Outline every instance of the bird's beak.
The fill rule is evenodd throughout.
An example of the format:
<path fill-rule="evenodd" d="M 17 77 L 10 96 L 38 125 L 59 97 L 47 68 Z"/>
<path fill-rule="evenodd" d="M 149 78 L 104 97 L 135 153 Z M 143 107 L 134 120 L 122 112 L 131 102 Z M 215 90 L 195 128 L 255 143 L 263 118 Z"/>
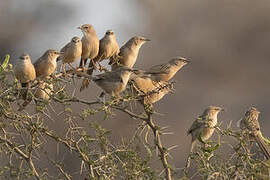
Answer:
<path fill-rule="evenodd" d="M 225 109 L 223 108 L 222 107 L 220 111 L 223 111 L 224 113 Z"/>
<path fill-rule="evenodd" d="M 187 59 L 186 60 L 185 59 L 186 63 L 190 63 L 192 61 Z"/>
<path fill-rule="evenodd" d="M 149 39 L 145 38 L 144 41 L 152 41 Z"/>
<path fill-rule="evenodd" d="M 77 27 L 77 29 L 83 29 L 81 27 Z"/>
<path fill-rule="evenodd" d="M 63 56 L 64 52 L 57 52 L 57 54 L 61 56 L 62 54 Z"/>

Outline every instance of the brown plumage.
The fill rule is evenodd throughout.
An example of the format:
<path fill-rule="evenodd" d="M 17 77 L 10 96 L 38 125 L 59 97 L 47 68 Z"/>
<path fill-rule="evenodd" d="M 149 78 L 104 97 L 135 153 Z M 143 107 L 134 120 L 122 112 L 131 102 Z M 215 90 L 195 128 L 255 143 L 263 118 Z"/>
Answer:
<path fill-rule="evenodd" d="M 131 74 L 133 70 L 132 70 L 129 68 L 124 67 L 120 67 L 115 70 L 110 72 L 106 72 L 102 74 L 96 76 L 92 78 L 93 81 L 108 94 L 112 96 L 119 96 L 121 92 L 123 92 L 126 88 L 127 83 Z"/>
<path fill-rule="evenodd" d="M 246 130 L 249 135 L 249 138 L 250 136 L 251 140 L 255 140 L 265 157 L 268 161 L 270 158 L 270 150 L 268 146 L 266 144 L 262 135 L 259 122 L 258 120 L 260 112 L 256 109 L 256 108 L 252 107 L 247 111 L 246 111 L 245 115 L 240 121 L 238 124 L 242 130 Z"/>
<path fill-rule="evenodd" d="M 190 62 L 186 58 L 180 57 L 175 57 L 168 62 L 163 64 L 153 66 L 149 69 L 145 70 L 150 74 L 151 74 L 152 79 L 158 82 L 161 81 L 168 81 L 172 78 L 173 78 L 176 73 L 184 66 Z"/>
<path fill-rule="evenodd" d="M 65 63 L 68 63 L 71 68 L 74 69 L 76 69 L 70 64 L 78 60 L 82 53 L 82 43 L 80 38 L 75 36 L 75 37 L 72 38 L 70 42 L 63 47 L 60 51 L 63 54 L 57 58 L 57 61 L 62 60 L 62 69 L 64 72 L 65 74 Z"/>
<path fill-rule="evenodd" d="M 93 26 L 89 24 L 85 24 L 80 27 L 77 28 L 82 30 L 83 36 L 81 40 L 82 42 L 82 54 L 81 56 L 80 67 L 84 68 L 88 58 L 93 61 L 94 58 L 98 55 L 99 47 L 99 40 L 97 36 Z"/>
<path fill-rule="evenodd" d="M 223 111 L 223 109 L 219 107 L 214 106 L 210 106 L 204 110 L 203 114 L 198 117 L 193 123 L 187 132 L 188 136 L 189 134 L 192 136 L 191 143 L 190 152 L 193 152 L 194 147 L 197 139 L 200 137 L 204 141 L 208 140 L 213 134 L 215 129 L 214 128 L 217 124 L 217 116 L 220 111 Z M 190 165 L 190 158 L 188 158 L 187 162 L 186 167 L 189 167 Z"/>
<path fill-rule="evenodd" d="M 146 75 L 140 75 L 132 74 L 129 81 L 130 81 L 131 85 L 131 92 L 135 92 L 135 94 L 141 96 L 142 98 L 142 103 L 151 105 L 156 102 L 160 100 L 170 91 L 169 88 L 170 87 L 165 88 L 161 88 L 164 87 L 169 84 L 167 82 L 163 82 L 159 83 L 152 80 L 151 77 L 150 77 Z"/>
<path fill-rule="evenodd" d="M 27 89 L 24 91 L 22 91 L 22 95 L 25 100 L 26 100 L 29 87 L 29 83 L 35 79 L 36 78 L 36 74 L 35 69 L 32 63 L 29 55 L 27 54 L 23 54 L 15 63 L 14 72 L 15 76 L 20 82 L 22 87 Z"/>
<path fill-rule="evenodd" d="M 89 68 L 87 72 L 91 76 L 96 65 L 96 63 L 98 63 L 103 60 L 106 59 L 111 59 L 109 58 L 115 59 L 117 56 L 119 52 L 119 48 L 118 44 L 116 40 L 116 37 L 113 31 L 112 30 L 108 30 L 100 41 L 99 46 L 99 52 L 97 56 L 94 60 L 89 63 Z M 90 82 L 88 79 L 84 79 L 81 86 L 80 91 L 81 91 L 86 88 L 87 88 Z M 95 64 L 93 64 L 94 62 Z"/>
<path fill-rule="evenodd" d="M 132 69 L 135 63 L 136 62 L 140 47 L 146 42 L 151 40 L 148 39 L 140 36 L 136 36 L 132 38 L 121 47 L 117 58 L 115 59 L 111 59 L 110 63 L 108 64 L 112 65 L 112 68 L 113 70 L 120 66 L 124 66 Z"/>
<path fill-rule="evenodd" d="M 49 100 L 51 95 L 52 95 L 53 88 L 53 84 L 50 84 L 45 82 L 41 82 L 36 88 L 35 93 L 34 91 L 34 96 L 39 99 L 45 100 Z"/>
<path fill-rule="evenodd" d="M 60 52 L 52 49 L 48 49 L 34 64 L 34 65 L 36 72 L 36 77 L 44 78 L 48 76 L 49 76 L 55 72 L 57 65 L 56 60 L 57 58 L 60 54 Z"/>

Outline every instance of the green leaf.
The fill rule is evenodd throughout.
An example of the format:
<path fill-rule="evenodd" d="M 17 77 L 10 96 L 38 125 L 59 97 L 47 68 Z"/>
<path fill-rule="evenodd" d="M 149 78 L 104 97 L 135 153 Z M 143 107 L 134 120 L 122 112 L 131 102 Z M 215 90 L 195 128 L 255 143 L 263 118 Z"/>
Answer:
<path fill-rule="evenodd" d="M 0 71 L 0 73 L 3 72 L 4 68 L 5 70 L 8 65 L 10 59 L 10 55 L 7 54 L 5 57 L 5 59 L 1 65 L 0 68 L 1 66 Z"/>

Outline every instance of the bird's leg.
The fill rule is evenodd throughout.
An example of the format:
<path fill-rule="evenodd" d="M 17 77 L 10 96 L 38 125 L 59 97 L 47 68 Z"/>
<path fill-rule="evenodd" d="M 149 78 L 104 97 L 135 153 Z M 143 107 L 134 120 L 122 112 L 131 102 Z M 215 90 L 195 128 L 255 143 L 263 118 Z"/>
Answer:
<path fill-rule="evenodd" d="M 81 66 L 82 68 L 82 72 L 85 72 L 85 66 L 87 59 L 84 59 L 80 62 L 82 62 Z"/>
<path fill-rule="evenodd" d="M 72 69 L 75 73 L 77 71 L 76 68 L 73 67 L 71 63 L 68 63 L 68 64 Z"/>
<path fill-rule="evenodd" d="M 91 59 L 91 61 L 95 70 L 100 69 L 96 66 L 96 62 L 95 64 L 94 59 Z"/>
<path fill-rule="evenodd" d="M 61 69 L 62 69 L 64 77 L 66 76 L 66 74 L 65 63 L 62 63 Z"/>

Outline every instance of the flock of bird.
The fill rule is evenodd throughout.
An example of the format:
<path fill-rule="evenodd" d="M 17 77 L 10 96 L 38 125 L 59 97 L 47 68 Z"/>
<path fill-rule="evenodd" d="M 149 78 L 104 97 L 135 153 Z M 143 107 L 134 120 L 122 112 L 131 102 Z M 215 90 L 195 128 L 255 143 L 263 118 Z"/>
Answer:
<path fill-rule="evenodd" d="M 15 62 L 14 73 L 16 77 L 20 82 L 23 89 L 29 89 L 30 83 L 36 79 L 40 81 L 38 89 L 34 93 L 36 97 L 46 100 L 50 98 L 50 94 L 54 86 L 42 80 L 49 78 L 56 71 L 57 61 L 62 61 L 62 68 L 63 74 L 66 74 L 66 62 L 74 71 L 78 70 L 71 64 L 81 58 L 80 64 L 79 68 L 91 78 L 84 78 L 82 82 L 81 91 L 88 87 L 90 81 L 94 82 L 106 93 L 112 96 L 119 96 L 126 88 L 129 81 L 132 85 L 136 93 L 141 93 L 146 94 L 153 91 L 159 87 L 167 85 L 177 72 L 189 62 L 186 58 L 180 57 L 175 57 L 163 64 L 157 65 L 145 70 L 136 70 L 132 68 L 136 62 L 139 51 L 142 45 L 146 42 L 151 40 L 144 37 L 138 36 L 133 37 L 129 40 L 119 49 L 115 34 L 112 30 L 107 30 L 103 38 L 99 40 L 92 25 L 85 24 L 79 27 L 83 34 L 82 39 L 76 36 L 72 38 L 70 42 L 63 47 L 60 51 L 49 49 L 36 61 L 32 64 L 29 54 L 24 54 Z M 217 114 L 224 109 L 214 106 L 209 106 L 193 123 L 188 132 L 192 137 L 191 144 L 191 152 L 195 143 L 199 137 L 204 141 L 211 137 L 217 124 Z M 240 124 L 241 129 L 248 130 L 250 134 L 256 141 L 267 159 L 270 159 L 270 151 L 262 138 L 258 118 L 259 113 L 256 108 L 250 108 L 246 113 Z M 144 97 L 142 103 L 151 105 L 159 100 L 170 91 L 165 88 L 161 88 L 157 92 L 151 93 Z M 95 76 L 92 75 L 93 70 L 103 71 L 104 67 L 101 66 L 100 62 L 106 59 L 110 59 L 111 70 Z M 22 94 L 25 100 L 27 97 L 27 91 Z M 87 68 L 85 68 L 88 59 L 91 59 Z M 191 163 L 188 158 L 187 167 Z"/>

